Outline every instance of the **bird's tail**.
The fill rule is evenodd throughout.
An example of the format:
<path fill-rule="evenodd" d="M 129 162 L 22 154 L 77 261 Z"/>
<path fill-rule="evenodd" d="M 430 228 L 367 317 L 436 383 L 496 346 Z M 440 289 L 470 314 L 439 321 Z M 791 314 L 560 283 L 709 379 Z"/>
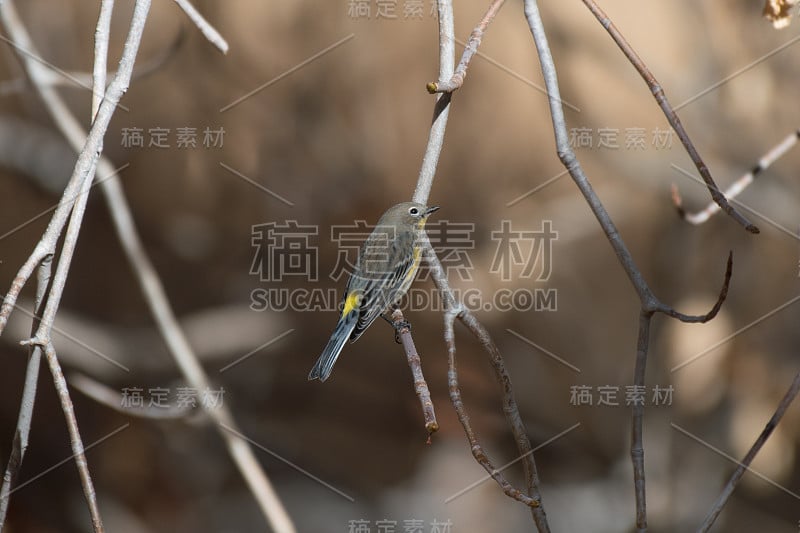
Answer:
<path fill-rule="evenodd" d="M 330 339 L 323 352 L 310 372 L 308 376 L 308 380 L 318 379 L 323 382 L 330 376 L 333 367 L 346 342 L 349 338 L 358 320 L 358 312 L 351 312 L 341 317 Z"/>

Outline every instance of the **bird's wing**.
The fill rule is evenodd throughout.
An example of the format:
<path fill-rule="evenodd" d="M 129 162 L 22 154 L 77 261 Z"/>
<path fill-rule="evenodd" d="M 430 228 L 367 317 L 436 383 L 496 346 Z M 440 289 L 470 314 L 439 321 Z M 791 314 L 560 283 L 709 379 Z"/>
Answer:
<path fill-rule="evenodd" d="M 355 341 L 372 322 L 402 295 L 397 295 L 417 259 L 407 252 L 407 247 L 398 245 L 398 240 L 393 240 L 388 254 L 390 266 L 383 272 L 374 272 L 367 276 L 363 276 L 362 281 L 364 293 L 361 302 L 359 319 L 351 335 L 351 341 Z"/>

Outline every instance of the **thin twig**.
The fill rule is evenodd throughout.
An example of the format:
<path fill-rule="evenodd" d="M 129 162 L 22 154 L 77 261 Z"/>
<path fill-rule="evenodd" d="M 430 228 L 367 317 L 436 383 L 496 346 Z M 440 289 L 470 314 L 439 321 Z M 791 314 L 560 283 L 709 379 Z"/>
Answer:
<path fill-rule="evenodd" d="M 691 141 L 679 118 L 667 99 L 664 90 L 641 59 L 632 48 L 610 19 L 593 0 L 583 0 L 584 4 L 595 16 L 638 72 L 648 86 L 667 119 L 681 141 L 705 183 L 714 202 L 731 217 L 752 233 L 759 233 L 759 229 L 750 222 L 731 205 L 717 187 L 706 165 Z"/>
<path fill-rule="evenodd" d="M 165 48 L 155 51 L 153 56 L 139 61 L 134 70 L 131 80 L 138 80 L 144 78 L 157 71 L 170 59 L 171 59 L 184 41 L 186 34 L 186 29 L 182 25 L 177 31 L 171 43 Z M 67 89 L 89 89 L 93 78 L 93 73 L 80 71 L 53 69 L 51 64 L 50 68 L 42 70 L 40 81 L 44 85 L 51 85 Z M 19 77 L 0 82 L 0 96 L 5 96 L 24 93 L 29 87 L 27 78 L 23 75 Z M 106 74 L 113 77 L 117 72 L 110 71 Z"/>
<path fill-rule="evenodd" d="M 95 33 L 95 40 L 94 59 L 92 77 L 92 96 L 91 119 L 95 119 L 106 90 L 107 65 L 111 18 L 113 13 L 114 4 L 114 0 L 102 0 Z"/>
<path fill-rule="evenodd" d="M 100 533 L 104 531 L 97 503 L 96 495 L 89 471 L 78 426 L 66 381 L 57 358 L 55 350 L 52 344 L 47 344 L 44 348 L 46 359 L 52 375 L 59 400 L 67 423 L 73 455 L 79 474 L 84 493 L 90 513 L 93 527 L 95 533 Z"/>
<path fill-rule="evenodd" d="M 30 429 L 33 415 L 42 351 L 41 346 L 30 346 L 29 355 L 17 424 L 9 460 L 4 474 L 2 487 L 0 487 L 0 532 L 4 526 L 10 500 L 11 486 L 16 482 L 29 442 Z M 30 334 L 33 335 L 38 325 L 50 283 L 52 256 L 48 256 L 41 263 L 37 272 L 37 284 L 33 317 Z"/>
<path fill-rule="evenodd" d="M 456 349 L 455 345 L 454 324 L 455 318 L 465 311 L 462 307 L 461 311 L 449 310 L 444 315 L 445 340 L 448 351 L 448 382 L 450 396 L 458 417 L 464 429 L 471 447 L 471 451 L 476 460 L 498 484 L 506 495 L 535 509 L 542 507 L 539 499 L 532 498 L 510 484 L 490 460 L 480 444 L 472 427 L 461 396 L 458 380 L 457 368 L 455 356 Z"/>
<path fill-rule="evenodd" d="M 423 374 L 421 364 L 421 360 L 414 343 L 410 328 L 403 315 L 402 311 L 399 308 L 394 310 L 391 316 L 391 321 L 396 330 L 405 352 L 412 374 L 415 391 L 420 401 L 423 413 L 425 426 L 427 433 L 427 442 L 430 443 L 432 434 L 438 430 L 439 426 L 436 417 L 428 386 Z"/>
<path fill-rule="evenodd" d="M 437 82 L 429 82 L 426 87 L 429 93 L 451 93 L 459 88 L 463 85 L 467 72 L 468 67 L 471 60 L 478 51 L 484 32 L 506 0 L 493 0 L 484 16 L 478 24 L 473 30 L 465 46 L 464 52 L 454 73 L 449 80 Z"/>
<path fill-rule="evenodd" d="M 101 381 L 117 380 L 120 370 L 150 373 L 169 373 L 174 371 L 175 365 L 159 331 L 150 326 L 138 327 L 119 326 L 61 308 L 52 332 L 54 340 L 59 343 L 62 338 L 67 342 L 60 342 L 58 354 L 63 366 L 86 373 Z M 253 352 L 253 346 L 257 346 L 256 352 L 292 330 L 286 326 L 287 320 L 276 312 L 263 316 L 254 314 L 247 304 L 207 309 L 181 316 L 180 327 L 185 330 L 190 345 L 197 347 L 195 354 L 203 364 L 217 364 L 223 358 L 229 358 L 232 353 Z M 26 330 L 22 321 L 11 318 L 5 333 L 7 343 L 12 338 L 22 338 L 31 335 L 29 323 Z M 23 300 L 15 306 L 15 312 L 33 318 L 33 302 L 29 305 Z"/>
<path fill-rule="evenodd" d="M 583 195 L 610 243 L 621 265 L 625 271 L 640 300 L 640 321 L 634 374 L 636 387 L 644 388 L 646 360 L 649 347 L 650 319 L 654 313 L 662 313 L 684 322 L 704 322 L 713 318 L 726 298 L 732 273 L 732 255 L 729 255 L 725 277 L 717 302 L 709 312 L 703 315 L 695 316 L 680 313 L 660 301 L 654 294 L 646 282 L 608 213 L 594 191 L 570 145 L 565 119 L 561 102 L 557 74 L 536 0 L 524 0 L 524 10 L 536 47 L 549 98 L 550 109 L 558 156 Z M 644 449 L 642 437 L 644 407 L 634 402 L 632 412 L 632 426 L 631 453 L 635 487 L 636 527 L 638 531 L 646 531 L 646 518 Z"/>
<path fill-rule="evenodd" d="M 532 511 L 536 525 L 541 533 L 549 531 L 549 526 L 546 519 L 545 511 L 541 505 L 540 482 L 537 469 L 533 457 L 533 449 L 521 418 L 514 394 L 510 376 L 505 367 L 503 358 L 488 332 L 469 310 L 465 309 L 458 315 L 461 321 L 479 341 L 490 356 L 490 360 L 498 382 L 502 386 L 503 410 L 512 431 L 519 454 L 524 458 L 522 464 L 528 492 L 532 499 L 538 503 Z"/>
<path fill-rule="evenodd" d="M 644 401 L 632 401 L 631 442 L 630 452 L 633 470 L 635 499 L 636 503 L 636 523 L 637 531 L 643 531 L 647 530 L 646 507 L 646 490 L 643 433 Z M 653 313 L 642 310 L 640 313 L 636 355 L 634 371 L 634 391 L 644 391 L 645 383 L 645 374 L 650 335 L 650 327 Z"/>
<path fill-rule="evenodd" d="M 465 310 L 461 308 L 447 311 L 444 316 L 444 339 L 447 346 L 447 382 L 450 392 L 450 399 L 467 436 L 472 454 L 478 462 L 500 486 L 508 497 L 519 501 L 532 508 L 538 508 L 542 506 L 540 500 L 532 498 L 512 485 L 506 479 L 492 463 L 477 438 L 470 422 L 461 395 L 461 391 L 458 384 L 458 367 L 456 363 L 456 354 L 455 333 L 453 329 L 454 320 Z"/>
<path fill-rule="evenodd" d="M 685 323 L 705 323 L 715 318 L 727 297 L 732 277 L 733 261 L 733 252 L 729 251 L 723 282 L 718 295 L 716 302 L 708 312 L 702 315 L 690 315 L 679 312 L 662 302 L 658 302 L 655 310 Z"/>
<path fill-rule="evenodd" d="M 188 0 L 175 0 L 176 4 L 184 11 L 189 18 L 198 28 L 205 37 L 219 50 L 225 55 L 229 48 L 228 44 L 215 28 L 209 24 Z"/>
<path fill-rule="evenodd" d="M 793 379 L 792 383 L 773 414 L 751 448 L 739 464 L 716 501 L 702 524 L 698 529 L 698 533 L 704 533 L 709 531 L 735 489 L 739 481 L 769 437 L 777 426 L 783 416 L 800 391 L 800 372 L 798 372 Z"/>
<path fill-rule="evenodd" d="M 428 240 L 424 243 L 425 259 L 434 282 L 441 294 L 445 305 L 445 340 L 448 350 L 448 380 L 450 397 L 471 446 L 471 451 L 476 460 L 498 484 L 506 495 L 529 506 L 537 529 L 542 533 L 550 531 L 539 488 L 539 481 L 531 446 L 514 397 L 512 385 L 501 355 L 485 329 L 479 322 L 455 297 L 450 287 L 444 269 Z M 510 484 L 489 458 L 476 436 L 463 403 L 458 383 L 455 354 L 456 350 L 453 323 L 455 318 L 459 319 L 480 342 L 490 356 L 490 361 L 503 390 L 503 409 L 509 424 L 522 461 L 527 490 L 527 494 Z"/>
<path fill-rule="evenodd" d="M 790 134 L 765 154 L 751 170 L 742 176 L 728 187 L 723 194 L 727 199 L 734 199 L 746 189 L 758 176 L 795 145 L 800 137 L 800 129 Z M 712 202 L 704 209 L 695 213 L 686 213 L 683 202 L 677 187 L 674 183 L 672 189 L 672 199 L 680 217 L 693 225 L 699 225 L 706 222 L 712 216 L 721 210 L 717 203 Z"/>

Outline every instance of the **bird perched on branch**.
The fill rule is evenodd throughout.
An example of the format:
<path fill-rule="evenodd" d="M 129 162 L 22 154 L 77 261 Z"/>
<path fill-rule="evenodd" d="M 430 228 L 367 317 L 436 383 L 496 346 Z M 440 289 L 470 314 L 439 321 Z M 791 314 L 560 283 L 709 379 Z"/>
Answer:
<path fill-rule="evenodd" d="M 342 313 L 327 345 L 308 376 L 308 380 L 317 379 L 324 382 L 330 375 L 333 367 L 347 340 L 355 342 L 377 317 L 389 308 L 397 304 L 406 293 L 415 278 L 422 256 L 422 238 L 425 224 L 429 215 L 439 209 L 439 206 L 428 207 L 419 203 L 405 202 L 391 207 L 383 214 L 378 223 L 361 248 L 353 273 L 348 281 L 344 295 Z"/>

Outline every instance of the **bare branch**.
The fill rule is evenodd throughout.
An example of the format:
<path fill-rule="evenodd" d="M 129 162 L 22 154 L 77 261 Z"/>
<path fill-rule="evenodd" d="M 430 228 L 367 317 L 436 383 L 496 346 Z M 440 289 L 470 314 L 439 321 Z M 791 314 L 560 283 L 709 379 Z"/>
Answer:
<path fill-rule="evenodd" d="M 762 157 L 750 172 L 746 173 L 728 187 L 722 194 L 727 198 L 731 200 L 735 198 L 745 190 L 758 176 L 795 145 L 800 137 L 800 129 L 791 133 Z M 695 213 L 687 213 L 683 207 L 682 199 L 677 187 L 674 183 L 671 190 L 673 202 L 681 218 L 694 225 L 699 225 L 709 220 L 711 216 L 720 211 L 720 206 L 712 202 L 704 209 Z"/>
<path fill-rule="evenodd" d="M 705 183 L 714 202 L 731 217 L 745 227 L 746 230 L 752 233 L 759 233 L 759 229 L 749 221 L 729 204 L 725 196 L 721 194 L 703 160 L 691 141 L 675 111 L 669 103 L 663 89 L 645 64 L 632 48 L 610 19 L 593 0 L 583 0 L 584 3 L 595 16 L 639 73 L 651 91 L 666 117 L 681 141 Z"/>
<path fill-rule="evenodd" d="M 448 378 L 450 398 L 471 446 L 471 450 L 476 460 L 498 484 L 506 495 L 531 507 L 531 511 L 538 530 L 543 533 L 550 532 L 539 488 L 539 481 L 531 444 L 518 410 L 510 378 L 505 368 L 502 356 L 486 330 L 474 316 L 460 303 L 456 300 L 447 280 L 445 272 L 429 241 L 424 242 L 425 258 L 432 276 L 445 304 L 445 342 L 448 348 L 448 359 L 449 363 Z M 522 460 L 527 489 L 527 494 L 514 487 L 505 478 L 495 467 L 483 449 L 469 421 L 469 417 L 463 404 L 458 383 L 455 356 L 455 338 L 453 328 L 453 320 L 457 317 L 479 341 L 489 356 L 498 381 L 503 389 L 503 409 Z"/>
<path fill-rule="evenodd" d="M 737 467 L 707 516 L 702 524 L 698 529 L 698 533 L 704 533 L 709 531 L 735 489 L 739 481 L 769 437 L 782 418 L 786 411 L 800 391 L 800 371 L 794 378 L 789 388 L 770 419 L 751 448 Z"/>
<path fill-rule="evenodd" d="M 428 140 L 412 201 L 423 204 L 427 204 L 442 148 L 449 113 L 450 93 L 443 93 L 438 96 L 434 108 L 433 118 Z M 437 0 L 439 35 L 439 46 L 440 62 L 439 81 L 444 82 L 452 77 L 454 70 L 454 55 L 455 51 L 454 38 L 454 25 L 452 5 L 452 0 Z"/>
<path fill-rule="evenodd" d="M 39 80 L 43 86 L 55 86 L 70 89 L 89 89 L 92 83 L 93 73 L 60 69 L 50 65 L 50 68 L 42 69 Z M 139 61 L 134 69 L 132 80 L 144 78 L 161 68 L 175 53 L 184 41 L 186 34 L 185 28 L 180 26 L 172 41 L 166 48 L 160 49 L 151 57 Z M 28 82 L 25 76 L 15 78 L 0 82 L 0 96 L 7 96 L 13 94 L 22 93 L 29 88 Z M 114 76 L 117 71 L 108 71 L 107 76 Z"/>
<path fill-rule="evenodd" d="M 646 510 L 646 491 L 643 434 L 644 402 L 632 402 L 631 446 L 630 451 L 633 469 L 635 499 L 636 503 L 636 525 L 637 531 L 646 531 L 647 527 Z M 637 348 L 634 372 L 634 384 L 635 390 L 644 390 L 645 384 L 645 373 L 649 344 L 650 326 L 653 313 L 641 310 L 639 320 L 639 327 L 637 339 Z"/>
<path fill-rule="evenodd" d="M 95 33 L 95 41 L 94 58 L 92 80 L 92 100 L 91 115 L 93 121 L 95 119 L 106 90 L 107 63 L 111 21 L 114 5 L 114 0 L 101 0 L 101 6 Z"/>
<path fill-rule="evenodd" d="M 209 24 L 188 0 L 174 0 L 178 5 L 186 14 L 189 18 L 198 28 L 205 37 L 210 42 L 225 55 L 229 47 L 225 39 L 220 35 L 218 31 Z"/>
<path fill-rule="evenodd" d="M 44 348 L 45 356 L 53 378 L 61 406 L 65 416 L 70 437 L 70 441 L 74 459 L 79 473 L 83 490 L 89 509 L 95 533 L 100 533 L 104 530 L 97 505 L 96 495 L 89 471 L 72 402 L 65 379 L 52 344 L 47 344 Z"/>
<path fill-rule="evenodd" d="M 733 253 L 731 250 L 728 257 L 724 279 L 721 289 L 716 302 L 710 311 L 703 315 L 689 315 L 681 313 L 664 304 L 659 301 L 658 311 L 686 323 L 704 323 L 711 320 L 716 316 L 725 300 L 726 300 L 732 276 L 733 260 Z"/>
<path fill-rule="evenodd" d="M 394 310 L 391 316 L 391 322 L 397 333 L 401 342 L 411 370 L 414 383 L 415 391 L 420 401 L 424 418 L 425 426 L 428 436 L 427 442 L 430 444 L 431 440 L 430 437 L 434 432 L 438 431 L 439 427 L 427 383 L 422 372 L 421 360 L 414 343 L 409 324 L 405 320 L 402 312 L 399 308 Z"/>
<path fill-rule="evenodd" d="M 514 395 L 510 377 L 505 367 L 503 358 L 488 332 L 469 310 L 465 309 L 459 315 L 459 319 L 473 334 L 479 341 L 488 354 L 498 382 L 502 386 L 503 410 L 512 432 L 518 451 L 523 459 L 523 468 L 529 495 L 538 503 L 532 511 L 535 522 L 540 532 L 550 531 L 544 510 L 541 506 L 540 482 L 533 455 L 533 450 L 524 425 L 522 421 Z"/>
<path fill-rule="evenodd" d="M 30 346 L 29 355 L 17 424 L 8 463 L 3 478 L 3 482 L 0 488 L 0 532 L 4 526 L 10 500 L 11 487 L 16 481 L 29 441 L 29 436 L 37 390 L 37 386 L 42 350 L 40 346 Z M 37 275 L 37 284 L 34 311 L 30 331 L 32 336 L 39 324 L 39 319 L 49 287 L 51 274 L 52 256 L 48 256 L 40 264 Z"/>
<path fill-rule="evenodd" d="M 469 64 L 473 57 L 478 51 L 485 30 L 492 21 L 506 0 L 493 0 L 484 16 L 478 24 L 473 30 L 465 46 L 465 49 L 454 73 L 449 80 L 437 83 L 433 82 L 428 83 L 426 87 L 431 94 L 436 93 L 451 93 L 461 87 L 464 82 Z"/>
<path fill-rule="evenodd" d="M 455 356 L 456 351 L 454 329 L 454 319 L 461 314 L 453 311 L 447 311 L 444 318 L 445 338 L 448 351 L 448 381 L 450 397 L 459 419 L 464 429 L 471 447 L 471 451 L 476 460 L 490 475 L 498 484 L 506 495 L 533 508 L 541 508 L 540 500 L 532 498 L 510 484 L 492 463 L 478 440 L 472 427 L 462 399 L 458 381 L 457 367 Z"/>

